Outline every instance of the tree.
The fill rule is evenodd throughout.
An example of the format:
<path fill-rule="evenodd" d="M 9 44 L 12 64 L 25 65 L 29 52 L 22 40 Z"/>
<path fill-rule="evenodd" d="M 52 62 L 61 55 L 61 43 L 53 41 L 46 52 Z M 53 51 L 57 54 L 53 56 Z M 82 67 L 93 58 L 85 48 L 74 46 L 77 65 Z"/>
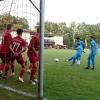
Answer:
<path fill-rule="evenodd" d="M 63 35 L 64 44 L 68 45 L 69 48 L 73 46 L 74 40 L 74 39 L 76 36 L 80 36 L 83 40 L 84 42 L 86 40 L 87 36 L 88 36 L 92 33 L 94 33 L 95 36 L 98 43 L 100 43 L 100 38 L 99 40 L 100 34 L 100 23 L 96 24 L 86 24 L 85 22 L 79 23 L 72 22 L 68 28 L 66 25 L 67 24 L 63 22 L 61 23 L 47 22 L 45 22 L 45 33 L 53 33 L 51 34 L 45 35 L 47 36 L 62 35 Z M 88 43 L 89 45 L 89 42 Z"/>
<path fill-rule="evenodd" d="M 57 23 L 49 22 L 45 22 L 45 34 L 52 33 L 54 34 L 52 35 L 62 35 L 66 33 L 66 28 L 67 30 L 66 23 L 62 22 L 64 23 Z"/>
<path fill-rule="evenodd" d="M 6 25 L 10 23 L 11 24 L 15 27 L 12 28 L 15 30 L 19 28 L 28 29 L 29 28 L 29 24 L 27 20 L 27 19 L 13 16 L 8 13 L 4 13 L 6 14 L 0 15 L 0 30 L 3 30 L 6 26 Z"/>

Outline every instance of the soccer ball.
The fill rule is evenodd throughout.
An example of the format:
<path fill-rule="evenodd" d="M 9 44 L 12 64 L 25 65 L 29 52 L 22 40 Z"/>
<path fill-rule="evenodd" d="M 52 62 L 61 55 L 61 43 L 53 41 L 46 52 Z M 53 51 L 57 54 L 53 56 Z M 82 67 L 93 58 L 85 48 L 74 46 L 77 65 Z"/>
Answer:
<path fill-rule="evenodd" d="M 57 58 L 55 58 L 55 62 L 59 62 L 59 59 Z"/>

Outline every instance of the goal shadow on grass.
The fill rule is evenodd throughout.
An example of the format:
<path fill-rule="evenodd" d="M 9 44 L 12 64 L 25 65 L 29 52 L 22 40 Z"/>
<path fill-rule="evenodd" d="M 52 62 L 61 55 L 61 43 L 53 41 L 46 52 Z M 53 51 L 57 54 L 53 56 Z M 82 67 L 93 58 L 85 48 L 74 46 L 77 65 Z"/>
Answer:
<path fill-rule="evenodd" d="M 4 78 L 0 79 L 0 88 L 4 90 L 5 90 L 5 92 L 9 91 L 14 93 L 17 94 L 28 97 L 34 98 L 34 99 L 38 98 L 38 84 L 34 85 L 32 85 L 29 79 L 30 79 L 29 76 L 30 78 L 30 73 L 26 72 L 24 76 L 24 82 L 23 83 L 19 82 L 18 78 L 19 74 L 18 72 L 20 68 L 18 65 L 18 67 L 16 66 L 18 68 L 15 68 L 16 72 L 16 75 L 12 77 L 11 77 L 9 72 L 8 74 L 8 78 L 6 79 L 2 79 Z"/>
<path fill-rule="evenodd" d="M 35 98 L 37 98 L 37 95 L 35 94 L 24 92 L 20 90 L 15 89 L 5 85 L 1 84 L 0 83 L 0 88 L 13 92 L 24 96 Z"/>

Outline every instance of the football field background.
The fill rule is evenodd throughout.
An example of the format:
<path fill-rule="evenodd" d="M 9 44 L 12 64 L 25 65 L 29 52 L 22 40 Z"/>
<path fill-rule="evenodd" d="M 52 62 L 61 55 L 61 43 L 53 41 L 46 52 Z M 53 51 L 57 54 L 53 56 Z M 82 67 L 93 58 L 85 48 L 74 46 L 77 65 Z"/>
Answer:
<path fill-rule="evenodd" d="M 85 50 L 86 51 L 85 55 L 83 52 L 81 65 L 70 66 L 71 64 L 71 62 L 66 63 L 65 60 L 65 59 L 69 57 L 75 53 L 75 51 L 69 50 L 57 50 L 51 51 L 53 50 L 47 50 L 45 53 L 46 56 L 45 61 L 46 62 L 45 67 L 45 87 L 46 95 L 50 98 L 52 98 L 49 100 L 100 100 L 100 94 L 99 96 L 100 90 L 100 58 L 100 54 L 98 53 L 96 61 L 96 66 L 97 64 L 95 71 L 91 70 L 92 69 L 88 70 L 84 68 L 87 66 L 87 62 L 88 52 L 89 51 Z M 60 61 L 56 63 L 53 59 L 55 58 L 59 58 Z"/>
<path fill-rule="evenodd" d="M 79 65 L 75 64 L 74 66 L 70 66 L 71 64 L 71 62 L 66 63 L 65 60 L 72 55 L 76 53 L 75 52 L 74 50 L 67 50 L 55 49 L 57 50 L 52 49 L 48 50 L 48 49 L 44 51 L 45 56 L 45 60 L 44 81 L 44 97 L 45 97 L 49 100 L 100 100 L 100 54 L 99 52 L 96 58 L 96 68 L 94 71 L 90 69 L 88 70 L 84 68 L 88 66 L 87 65 L 88 50 L 84 50 L 87 52 L 85 53 L 84 54 L 83 52 L 81 65 Z M 3 80 L 5 79 L 0 80 L 0 84 L 3 84 L 14 88 L 18 90 L 23 90 L 21 91 L 28 92 L 33 93 L 33 94 L 37 92 L 37 87 L 30 84 L 29 80 L 29 76 L 30 74 L 26 72 L 24 77 L 24 81 L 26 82 L 22 83 L 18 82 L 18 72 L 20 67 L 17 63 L 16 68 L 16 76 L 14 77 L 9 77 L 8 80 Z M 36 100 L 31 98 L 22 96 L 15 93 L 10 92 L 6 90 L 0 88 L 0 100 Z M 55 62 L 54 58 L 58 58 L 59 60 L 59 62 Z"/>

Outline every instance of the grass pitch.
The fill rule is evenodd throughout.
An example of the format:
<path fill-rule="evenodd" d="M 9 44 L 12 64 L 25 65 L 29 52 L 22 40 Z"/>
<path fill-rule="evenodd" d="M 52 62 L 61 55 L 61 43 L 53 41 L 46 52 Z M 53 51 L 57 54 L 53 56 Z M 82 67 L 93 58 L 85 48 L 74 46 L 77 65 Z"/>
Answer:
<path fill-rule="evenodd" d="M 69 57 L 75 53 L 75 51 L 67 50 L 46 50 L 45 55 L 45 96 L 51 100 L 100 100 L 100 94 L 99 96 L 100 90 L 100 64 L 99 57 L 100 59 L 100 54 L 98 53 L 96 61 L 96 66 L 97 64 L 95 71 L 91 70 L 92 69 L 87 70 L 84 68 L 88 65 L 87 64 L 88 51 L 86 51 L 86 53 L 82 55 L 82 60 L 81 65 L 70 66 L 71 64 L 71 62 L 66 63 L 65 60 Z M 56 63 L 54 60 L 54 58 L 59 58 L 60 61 Z"/>
<path fill-rule="evenodd" d="M 66 63 L 65 61 L 66 59 L 67 58 L 71 56 L 76 52 L 72 50 L 54 50 L 50 49 L 52 50 L 45 50 L 45 61 L 44 80 L 44 97 L 45 97 L 49 100 L 100 100 L 100 62 L 100 56 L 99 52 L 96 58 L 96 68 L 94 71 L 90 69 L 88 70 L 84 69 L 87 65 L 88 50 L 86 53 L 82 55 L 82 60 L 81 65 L 77 65 L 71 66 L 71 62 Z M 4 84 L 6 85 L 22 91 L 27 92 L 33 93 L 33 94 L 37 92 L 37 87 L 30 84 L 29 81 L 29 73 L 26 72 L 24 78 L 25 82 L 23 83 L 18 82 L 18 77 L 19 65 L 16 65 L 16 76 L 12 78 L 11 77 L 7 80 L 2 79 L 1 81 L 0 79 L 0 84 Z M 34 99 L 27 97 L 22 96 L 15 93 L 10 92 L 6 90 L 0 89 L 0 100 L 34 100 Z M 58 58 L 60 61 L 56 63 L 53 59 Z"/>

